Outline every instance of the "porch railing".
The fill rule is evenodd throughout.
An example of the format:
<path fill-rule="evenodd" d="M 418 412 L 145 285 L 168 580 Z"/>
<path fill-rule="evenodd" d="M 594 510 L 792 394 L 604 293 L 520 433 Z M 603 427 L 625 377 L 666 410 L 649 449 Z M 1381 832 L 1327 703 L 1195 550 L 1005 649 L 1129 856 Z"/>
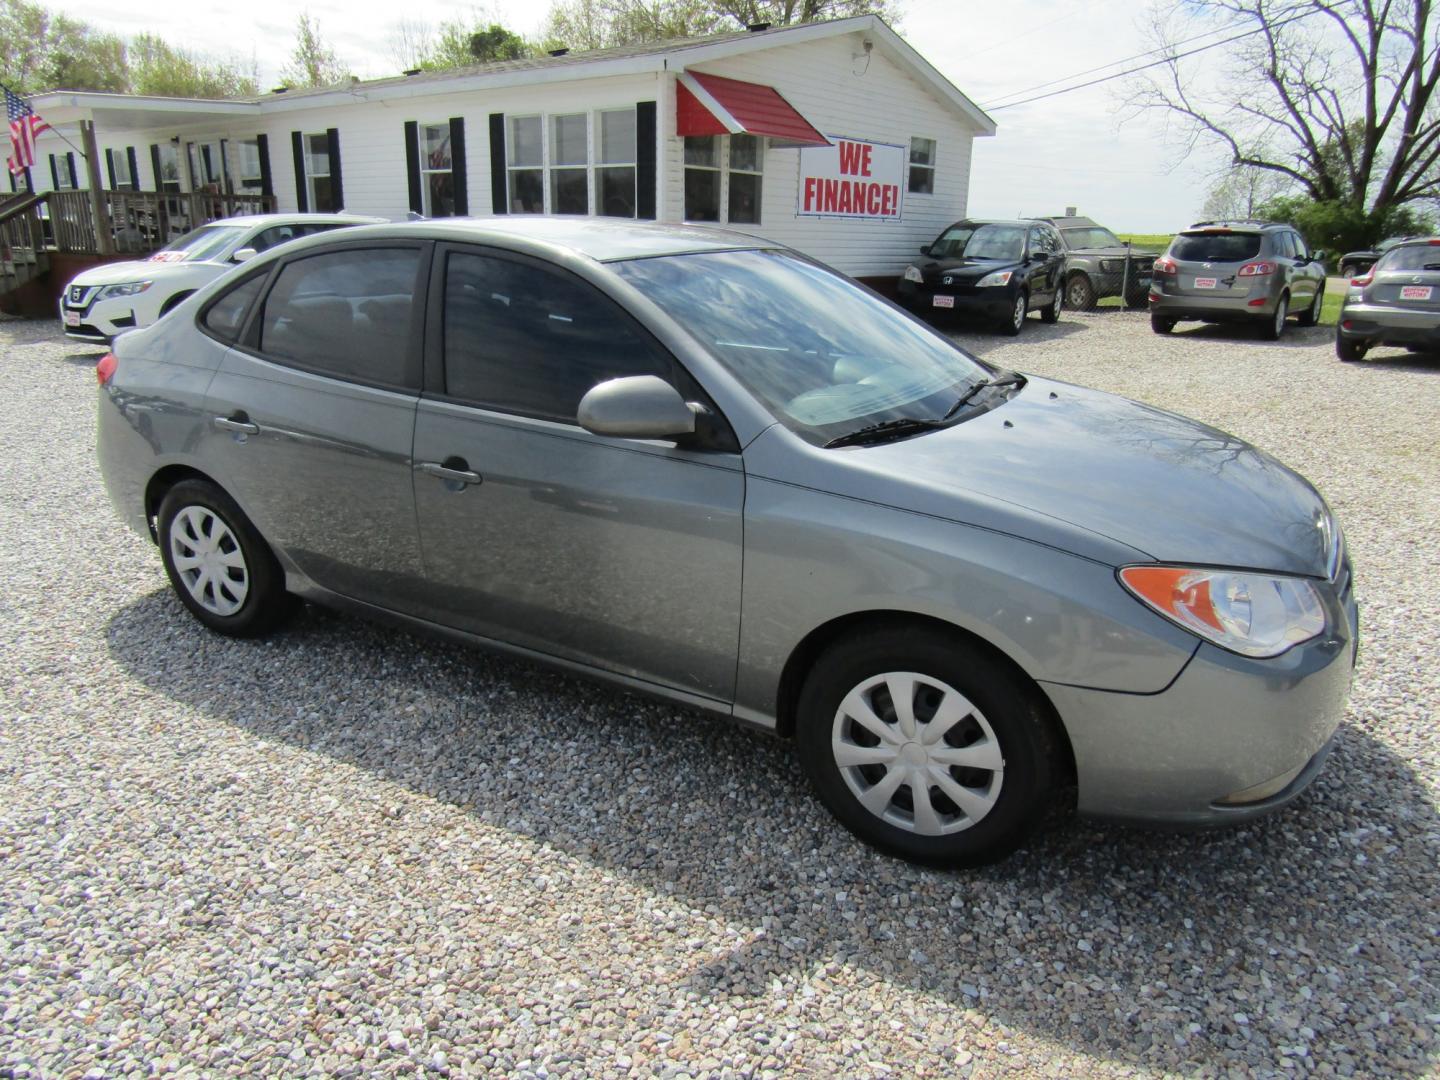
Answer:
<path fill-rule="evenodd" d="M 31 280 L 48 268 L 48 257 L 46 253 L 45 224 L 41 210 L 44 196 L 22 195 L 7 198 L 0 207 L 0 295 Z"/>
<path fill-rule="evenodd" d="M 245 214 L 274 212 L 277 203 L 272 195 L 123 191 L 105 191 L 100 194 L 108 209 L 115 249 L 119 253 L 150 253 L 194 228 L 222 218 Z M 99 253 L 100 247 L 89 191 L 74 190 L 49 193 L 43 197 L 48 204 L 49 242 L 55 250 L 70 253 Z"/>

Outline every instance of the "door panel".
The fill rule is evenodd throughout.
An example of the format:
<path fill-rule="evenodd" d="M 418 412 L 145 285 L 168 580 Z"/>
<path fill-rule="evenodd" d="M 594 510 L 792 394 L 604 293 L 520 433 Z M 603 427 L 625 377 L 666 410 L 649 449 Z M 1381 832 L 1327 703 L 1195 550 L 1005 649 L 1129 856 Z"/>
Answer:
<path fill-rule="evenodd" d="M 733 694 L 739 625 L 744 479 L 738 455 L 683 451 L 658 442 L 601 438 L 568 424 L 524 418 L 442 401 L 421 400 L 416 424 L 414 488 L 427 576 L 425 617 L 490 637 L 726 702 Z M 464 484 L 424 470 L 426 463 L 480 474 L 480 484 Z"/>

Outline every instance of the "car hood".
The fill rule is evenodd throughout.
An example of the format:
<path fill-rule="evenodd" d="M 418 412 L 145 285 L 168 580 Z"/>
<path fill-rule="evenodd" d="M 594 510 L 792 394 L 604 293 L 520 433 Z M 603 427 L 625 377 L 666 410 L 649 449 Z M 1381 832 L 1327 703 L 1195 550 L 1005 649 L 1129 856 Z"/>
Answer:
<path fill-rule="evenodd" d="M 1021 264 L 1019 260 L 1001 259 L 945 258 L 947 259 L 931 259 L 918 264 L 922 273 L 927 280 L 931 280 L 948 273 L 960 280 L 975 280 L 992 272 L 1018 268 Z"/>
<path fill-rule="evenodd" d="M 909 510 L 1002 529 L 1052 544 L 1066 542 L 1044 520 L 1056 519 L 1166 562 L 1203 566 L 1223 566 L 1322 577 L 1327 573 L 1326 504 L 1311 484 L 1280 462 L 1234 436 L 1192 420 L 1110 394 L 1034 377 L 1011 400 L 967 422 L 888 444 L 821 451 L 824 455 L 844 455 L 850 477 L 837 483 L 849 494 Z"/>
<path fill-rule="evenodd" d="M 1158 252 L 1147 251 L 1119 246 L 1112 246 L 1098 247 L 1074 247 L 1065 249 L 1068 255 L 1100 256 L 1107 257 L 1123 257 L 1127 255 L 1137 258 L 1153 260 L 1158 257 Z"/>
<path fill-rule="evenodd" d="M 215 265 L 202 261 L 166 263 L 147 259 L 109 263 L 89 269 L 73 278 L 70 284 L 86 286 L 107 285 L 162 278 L 182 267 L 190 269 Z"/>

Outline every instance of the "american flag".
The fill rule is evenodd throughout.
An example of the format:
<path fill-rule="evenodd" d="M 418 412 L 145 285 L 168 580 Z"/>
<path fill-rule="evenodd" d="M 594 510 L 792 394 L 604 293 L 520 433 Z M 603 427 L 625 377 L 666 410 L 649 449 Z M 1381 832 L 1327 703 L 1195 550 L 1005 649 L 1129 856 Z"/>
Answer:
<path fill-rule="evenodd" d="M 50 125 L 35 113 L 27 101 L 13 93 L 9 88 L 5 86 L 4 94 L 10 134 L 11 154 L 7 159 L 7 165 L 11 174 L 17 174 L 35 164 L 35 141 L 41 132 L 50 129 Z"/>

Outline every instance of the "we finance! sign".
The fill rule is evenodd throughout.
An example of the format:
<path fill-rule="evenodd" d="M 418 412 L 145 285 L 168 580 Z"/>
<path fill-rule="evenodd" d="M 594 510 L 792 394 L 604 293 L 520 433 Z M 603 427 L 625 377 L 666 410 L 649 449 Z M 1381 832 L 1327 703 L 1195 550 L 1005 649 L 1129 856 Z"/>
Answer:
<path fill-rule="evenodd" d="M 834 136 L 830 136 L 834 145 L 826 147 L 804 147 L 800 149 L 799 216 L 835 217 L 900 220 L 907 162 L 905 147 Z"/>

